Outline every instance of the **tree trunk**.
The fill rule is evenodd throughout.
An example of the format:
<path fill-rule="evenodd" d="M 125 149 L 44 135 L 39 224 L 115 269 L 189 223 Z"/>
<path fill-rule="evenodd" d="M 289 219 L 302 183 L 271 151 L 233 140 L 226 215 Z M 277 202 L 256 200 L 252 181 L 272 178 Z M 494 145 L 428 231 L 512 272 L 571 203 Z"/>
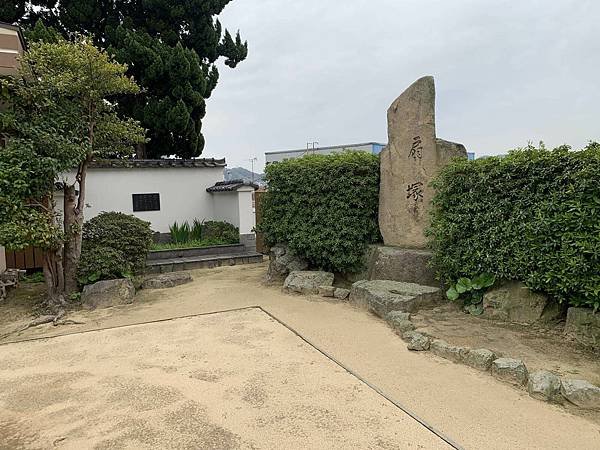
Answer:
<path fill-rule="evenodd" d="M 43 270 L 47 291 L 47 302 L 49 310 L 55 314 L 59 314 L 62 309 L 65 305 L 64 290 L 65 286 L 64 283 L 62 259 L 62 248 L 57 249 L 49 249 L 45 252 L 43 264 Z"/>
<path fill-rule="evenodd" d="M 146 144 L 144 143 L 139 143 L 137 144 L 136 145 L 136 159 L 140 159 L 140 160 L 148 158 L 147 157 Z"/>
<path fill-rule="evenodd" d="M 68 296 L 78 291 L 77 278 L 77 267 L 81 251 L 81 230 L 82 220 L 80 221 L 76 213 L 77 204 L 76 199 L 76 190 L 74 185 L 69 185 L 65 184 L 64 189 L 64 225 L 65 239 L 63 252 L 64 256 L 64 275 L 65 293 Z"/>

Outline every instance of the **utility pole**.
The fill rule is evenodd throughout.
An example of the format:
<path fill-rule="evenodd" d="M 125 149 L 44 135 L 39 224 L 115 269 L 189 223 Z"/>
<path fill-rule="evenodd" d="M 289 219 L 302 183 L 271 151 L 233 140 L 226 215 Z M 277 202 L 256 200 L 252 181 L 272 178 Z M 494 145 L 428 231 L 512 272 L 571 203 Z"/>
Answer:
<path fill-rule="evenodd" d="M 252 184 L 254 184 L 254 162 L 257 161 L 257 157 L 254 157 L 249 159 L 250 163 L 251 161 L 251 168 L 252 166 L 251 172 L 251 176 Z"/>
<path fill-rule="evenodd" d="M 314 141 L 316 142 L 307 142 L 307 149 L 306 154 L 310 154 L 311 149 L 313 154 L 318 147 L 319 142 Z"/>

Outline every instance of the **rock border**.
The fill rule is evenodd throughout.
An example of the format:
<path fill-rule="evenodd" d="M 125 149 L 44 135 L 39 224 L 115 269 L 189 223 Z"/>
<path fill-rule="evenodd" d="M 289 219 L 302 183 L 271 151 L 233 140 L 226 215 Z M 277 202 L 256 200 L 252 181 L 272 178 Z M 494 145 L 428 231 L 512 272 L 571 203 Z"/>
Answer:
<path fill-rule="evenodd" d="M 408 350 L 418 352 L 428 351 L 437 356 L 455 363 L 465 365 L 480 371 L 488 373 L 498 380 L 509 384 L 518 389 L 526 389 L 532 398 L 555 404 L 562 404 L 567 403 L 580 409 L 600 411 L 600 387 L 585 380 L 562 378 L 549 370 L 540 370 L 530 373 L 522 360 L 512 358 L 497 354 L 486 348 L 474 349 L 463 346 L 454 346 L 443 340 L 419 331 L 411 321 L 411 315 L 406 313 L 391 312 L 385 319 L 388 324 L 407 344 Z"/>

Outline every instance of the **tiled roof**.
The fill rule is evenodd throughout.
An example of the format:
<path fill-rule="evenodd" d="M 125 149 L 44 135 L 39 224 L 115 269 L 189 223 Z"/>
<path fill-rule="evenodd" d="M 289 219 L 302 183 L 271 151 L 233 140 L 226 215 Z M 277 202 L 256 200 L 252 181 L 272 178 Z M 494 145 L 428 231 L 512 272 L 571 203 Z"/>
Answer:
<path fill-rule="evenodd" d="M 99 160 L 95 160 L 91 162 L 89 167 L 95 169 L 100 169 L 121 168 L 125 169 L 136 168 L 203 168 L 226 167 L 226 163 L 225 159 L 203 158 L 199 159 L 157 159 L 153 160 L 131 159 L 121 159 Z"/>
<path fill-rule="evenodd" d="M 241 180 L 233 180 L 227 181 L 217 182 L 214 186 L 207 188 L 207 192 L 211 193 L 224 192 L 235 192 L 240 188 L 245 186 L 254 188 L 254 190 L 258 190 L 259 186 L 250 182 Z"/>

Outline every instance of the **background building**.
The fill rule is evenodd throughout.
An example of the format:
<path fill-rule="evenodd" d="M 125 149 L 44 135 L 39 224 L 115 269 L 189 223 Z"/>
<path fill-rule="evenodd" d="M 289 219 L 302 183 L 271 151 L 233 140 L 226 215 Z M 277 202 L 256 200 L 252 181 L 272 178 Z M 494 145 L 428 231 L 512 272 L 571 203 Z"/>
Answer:
<path fill-rule="evenodd" d="M 19 27 L 6 23 L 0 21 L 0 75 L 12 75 L 16 73 L 18 65 L 18 59 L 23 53 L 25 46 L 25 44 L 22 33 Z"/>
<path fill-rule="evenodd" d="M 368 152 L 374 154 L 379 154 L 387 144 L 370 142 L 368 143 L 353 144 L 334 146 L 313 148 L 307 149 L 290 150 L 267 152 L 265 154 L 266 165 L 276 162 L 279 162 L 290 159 L 298 158 L 308 154 L 319 154 L 324 155 L 341 152 L 347 150 Z"/>

